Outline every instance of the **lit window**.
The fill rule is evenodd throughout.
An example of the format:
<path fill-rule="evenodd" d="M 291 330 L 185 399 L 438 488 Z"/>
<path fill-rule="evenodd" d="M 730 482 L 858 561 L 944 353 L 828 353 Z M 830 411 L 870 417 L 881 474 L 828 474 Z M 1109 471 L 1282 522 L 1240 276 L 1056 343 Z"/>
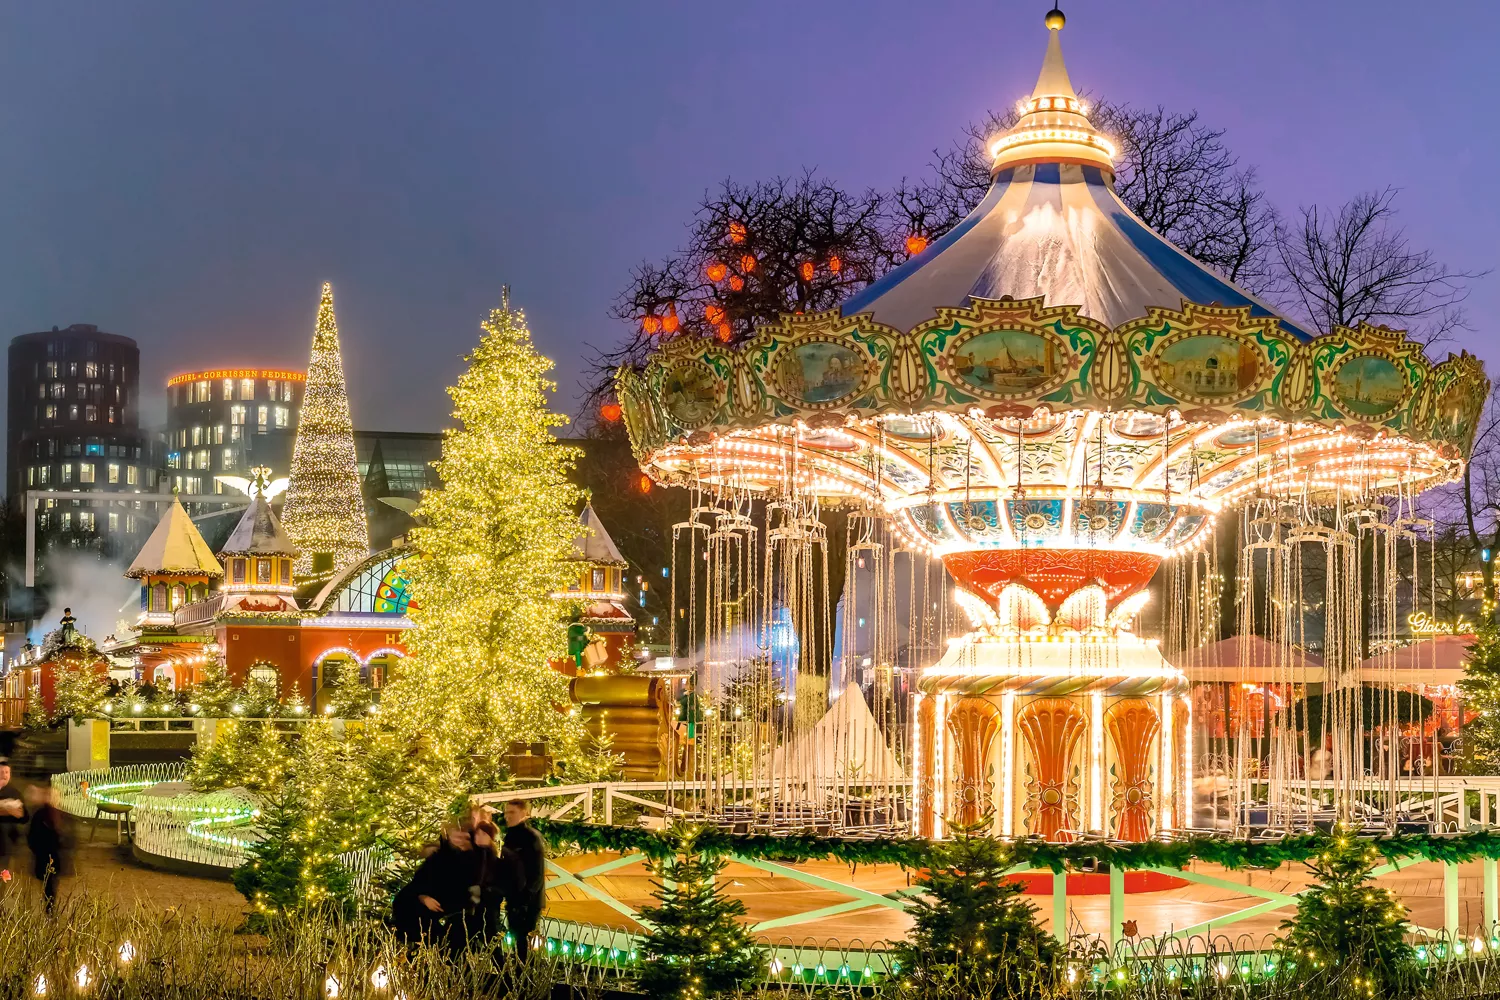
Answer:
<path fill-rule="evenodd" d="M 50 404 L 44 408 L 45 418 L 50 421 L 56 421 L 58 414 L 58 406 Z"/>
<path fill-rule="evenodd" d="M 71 482 L 72 478 L 72 463 L 63 463 L 61 466 L 61 482 L 66 483 Z"/>
<path fill-rule="evenodd" d="M 234 584 L 244 584 L 246 579 L 246 560 L 242 558 L 232 559 L 232 576 Z"/>
<path fill-rule="evenodd" d="M 35 485 L 36 481 L 36 467 L 32 467 L 28 469 L 28 485 Z"/>
<path fill-rule="evenodd" d="M 257 583 L 268 584 L 271 582 L 273 560 L 261 558 L 256 560 L 256 571 Z"/>
<path fill-rule="evenodd" d="M 135 516 L 127 515 L 126 520 L 126 533 L 134 533 L 136 530 Z"/>
<path fill-rule="evenodd" d="M 225 430 L 224 425 L 217 425 L 215 428 L 214 439 L 214 443 L 218 444 L 222 444 L 224 440 L 224 434 Z"/>
<path fill-rule="evenodd" d="M 52 398 L 57 399 L 61 399 L 65 398 L 66 391 L 63 383 L 57 382 L 52 385 Z"/>
<path fill-rule="evenodd" d="M 77 390 L 76 395 L 78 399 L 82 400 L 87 398 L 88 392 L 88 388 L 86 384 L 82 383 L 78 383 L 76 387 Z"/>
<path fill-rule="evenodd" d="M 269 412 L 269 408 L 266 406 L 258 406 L 258 424 L 262 431 L 267 427 Z"/>
<path fill-rule="evenodd" d="M 94 463 L 79 463 L 79 482 L 86 483 L 92 484 L 95 480 L 94 469 Z"/>
<path fill-rule="evenodd" d="M 246 407 L 242 405 L 237 405 L 230 408 L 231 421 L 231 425 L 243 425 L 246 421 Z"/>
<path fill-rule="evenodd" d="M 195 383 L 196 389 L 196 395 L 195 402 L 205 402 L 210 400 L 210 383 L 205 380 Z"/>
<path fill-rule="evenodd" d="M 38 482 L 42 485 L 47 485 L 50 480 L 50 466 L 42 466 L 38 468 Z"/>
<path fill-rule="evenodd" d="M 66 531 L 71 530 L 72 524 L 72 515 L 70 511 L 64 511 L 61 515 L 61 524 L 62 530 Z"/>
<path fill-rule="evenodd" d="M 185 603 L 186 597 L 186 586 L 180 583 L 173 586 L 171 593 L 171 607 L 173 611 L 179 608 Z"/>
<path fill-rule="evenodd" d="M 286 407 L 277 406 L 274 411 L 275 421 L 275 427 L 282 428 L 288 426 L 288 411 Z"/>
<path fill-rule="evenodd" d="M 191 441 L 194 446 L 202 444 L 202 434 L 203 428 L 200 426 L 194 426 L 191 431 Z"/>
<path fill-rule="evenodd" d="M 211 468 L 210 450 L 206 448 L 198 450 L 198 468 L 206 470 Z"/>
<path fill-rule="evenodd" d="M 240 380 L 240 398 L 244 400 L 253 400 L 255 391 L 254 386 L 254 379 L 247 378 Z"/>
<path fill-rule="evenodd" d="M 290 402 L 292 399 L 293 390 L 291 381 L 284 381 L 282 385 L 282 402 Z"/>
<path fill-rule="evenodd" d="M 45 373 L 48 378 L 56 378 L 58 374 L 58 366 L 55 361 L 51 361 L 45 363 Z"/>
<path fill-rule="evenodd" d="M 86 362 L 84 366 L 84 375 L 88 378 L 99 378 L 99 366 L 97 362 Z"/>
<path fill-rule="evenodd" d="M 243 426 L 237 424 L 231 426 L 229 439 L 231 443 L 242 441 Z"/>
<path fill-rule="evenodd" d="M 113 405 L 108 408 L 108 423 L 116 423 L 116 409 Z"/>
<path fill-rule="evenodd" d="M 228 377 L 223 380 L 223 385 L 222 400 L 233 400 L 234 381 Z"/>
<path fill-rule="evenodd" d="M 138 481 L 137 466 L 132 465 L 127 467 L 127 485 L 137 485 Z"/>
<path fill-rule="evenodd" d="M 592 591 L 597 593 L 605 591 L 605 571 L 599 567 L 592 570 Z"/>
<path fill-rule="evenodd" d="M 90 422 L 96 422 L 98 419 L 98 406 L 90 404 L 85 407 L 85 419 Z"/>
<path fill-rule="evenodd" d="M 93 512 L 85 511 L 79 513 L 79 530 L 91 532 L 95 530 L 95 515 Z"/>
<path fill-rule="evenodd" d="M 109 512 L 107 518 L 108 531 L 112 533 L 117 532 L 119 528 L 119 515 L 115 512 Z"/>
<path fill-rule="evenodd" d="M 120 480 L 120 467 L 118 463 L 109 463 L 107 469 L 107 481 L 111 484 L 118 484 Z"/>
<path fill-rule="evenodd" d="M 226 471 L 235 469 L 236 449 L 225 448 L 222 452 L 222 466 Z"/>
<path fill-rule="evenodd" d="M 79 417 L 79 407 L 76 405 L 70 405 L 69 410 L 69 421 L 78 421 Z"/>

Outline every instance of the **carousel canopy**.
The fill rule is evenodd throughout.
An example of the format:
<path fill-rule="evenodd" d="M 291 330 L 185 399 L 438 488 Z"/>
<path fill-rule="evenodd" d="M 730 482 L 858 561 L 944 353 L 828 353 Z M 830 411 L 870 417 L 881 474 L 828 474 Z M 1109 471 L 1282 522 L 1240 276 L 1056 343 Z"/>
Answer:
<path fill-rule="evenodd" d="M 963 221 L 913 259 L 847 300 L 839 310 L 845 316 L 868 313 L 875 321 L 904 330 L 935 316 L 940 307 L 965 308 L 978 299 L 1040 298 L 1045 305 L 1075 305 L 1079 313 L 1113 328 L 1147 315 L 1153 306 L 1177 310 L 1189 303 L 1244 307 L 1253 318 L 1276 317 L 1269 307 L 1176 248 L 1144 224 L 1114 193 L 1109 141 L 1095 131 L 1071 83 L 1059 41 L 1061 16 L 1049 21 L 1049 44 L 1038 82 L 1018 123 L 991 145 L 996 154 L 994 180 L 984 199 Z M 1279 328 L 1306 342 L 1311 334 L 1280 316 Z"/>

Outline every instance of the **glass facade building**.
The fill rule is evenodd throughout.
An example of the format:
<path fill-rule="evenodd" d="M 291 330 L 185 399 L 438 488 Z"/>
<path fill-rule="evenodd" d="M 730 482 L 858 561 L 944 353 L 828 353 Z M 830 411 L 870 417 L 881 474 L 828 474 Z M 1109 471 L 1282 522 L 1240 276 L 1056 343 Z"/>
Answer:
<path fill-rule="evenodd" d="M 290 444 L 294 439 L 305 383 L 304 371 L 254 368 L 225 368 L 179 374 L 167 381 L 167 420 L 165 442 L 165 466 L 170 484 L 185 494 L 223 493 L 226 487 L 214 479 L 218 475 L 248 476 L 248 470 L 258 464 L 269 465 L 277 477 L 289 474 Z M 284 449 L 287 453 L 284 461 L 275 461 Z"/>

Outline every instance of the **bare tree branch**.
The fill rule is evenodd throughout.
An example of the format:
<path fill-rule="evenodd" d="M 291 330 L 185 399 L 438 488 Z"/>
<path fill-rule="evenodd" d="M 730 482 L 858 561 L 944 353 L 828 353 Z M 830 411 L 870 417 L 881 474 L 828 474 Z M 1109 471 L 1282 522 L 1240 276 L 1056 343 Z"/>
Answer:
<path fill-rule="evenodd" d="M 1443 339 L 1455 329 L 1467 328 L 1462 306 L 1470 291 L 1470 283 L 1487 272 L 1458 271 L 1437 260 L 1432 251 L 1413 247 L 1404 229 L 1395 223 L 1397 188 L 1359 194 L 1332 213 L 1315 205 L 1301 208 L 1297 220 L 1275 226 L 1274 237 L 1279 267 L 1285 280 L 1284 304 L 1305 314 L 1322 333 L 1339 326 L 1354 327 L 1364 322 L 1408 330 L 1414 338 L 1429 343 Z"/>

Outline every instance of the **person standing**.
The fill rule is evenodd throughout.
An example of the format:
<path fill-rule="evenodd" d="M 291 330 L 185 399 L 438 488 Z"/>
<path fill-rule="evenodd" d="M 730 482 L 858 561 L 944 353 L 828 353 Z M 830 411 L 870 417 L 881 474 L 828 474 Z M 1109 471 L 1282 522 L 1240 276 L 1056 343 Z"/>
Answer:
<path fill-rule="evenodd" d="M 436 849 L 426 856 L 405 886 L 393 898 L 391 921 L 397 933 L 410 944 L 424 939 L 460 950 L 464 944 L 463 929 L 455 926 L 470 907 L 476 857 L 471 830 L 464 826 L 455 826 L 446 830 Z"/>
<path fill-rule="evenodd" d="M 520 876 L 506 902 L 508 927 L 514 938 L 517 958 L 524 963 L 528 955 L 531 935 L 538 923 L 545 903 L 546 845 L 540 834 L 529 823 L 529 805 L 525 800 L 513 799 L 505 804 L 503 813 L 506 826 L 503 842 L 504 850 L 514 855 L 519 866 Z"/>
<path fill-rule="evenodd" d="M 11 859 L 22 838 L 26 822 L 29 817 L 21 791 L 11 782 L 12 772 L 8 759 L 0 756 L 0 869 L 7 873 L 4 877 L 8 880 L 11 869 Z"/>
<path fill-rule="evenodd" d="M 56 789 L 45 785 L 33 785 L 27 791 L 32 807 L 27 840 L 33 856 L 33 874 L 41 882 L 47 913 L 53 913 L 61 876 L 71 873 L 71 837 L 67 815 L 59 808 L 60 796 Z"/>

